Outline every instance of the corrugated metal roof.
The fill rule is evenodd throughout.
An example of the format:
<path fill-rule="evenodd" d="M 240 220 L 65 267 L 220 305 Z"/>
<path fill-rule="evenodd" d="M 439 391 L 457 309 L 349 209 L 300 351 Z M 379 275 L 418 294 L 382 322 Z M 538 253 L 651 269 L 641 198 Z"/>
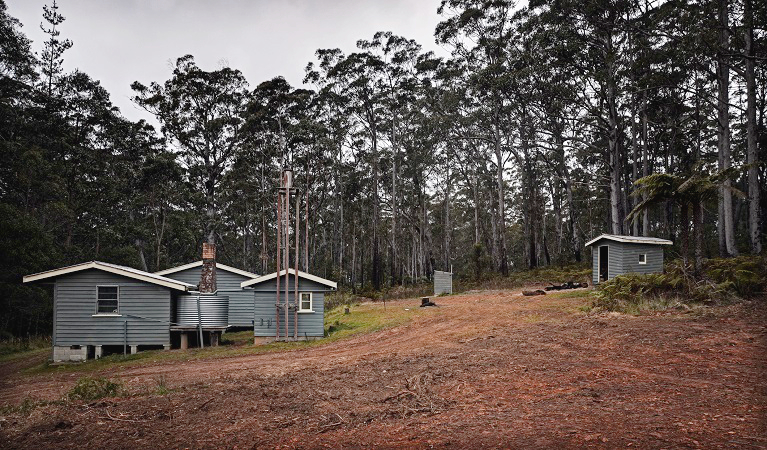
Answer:
<path fill-rule="evenodd" d="M 92 261 L 84 263 L 24 276 L 22 281 L 26 283 L 59 276 L 84 270 L 93 269 L 101 270 L 158 285 L 184 291 L 195 289 L 195 285 L 190 284 L 133 268 L 99 261 Z"/>
<path fill-rule="evenodd" d="M 602 239 L 612 240 L 613 241 L 627 243 L 651 244 L 660 245 L 671 245 L 674 243 L 669 240 L 651 237 L 618 235 L 608 234 L 603 234 L 585 243 L 585 246 L 589 246 Z"/>
<path fill-rule="evenodd" d="M 160 271 L 155 272 L 156 275 L 165 275 L 197 267 L 201 267 L 203 262 L 201 260 L 190 263 L 178 266 Z M 227 271 L 250 278 L 256 278 L 260 276 L 255 273 L 250 272 L 226 265 L 216 262 L 216 268 Z"/>
<path fill-rule="evenodd" d="M 302 271 L 298 271 L 299 278 L 302 278 L 316 282 L 335 289 L 337 288 L 337 283 L 331 281 Z M 277 273 L 275 272 L 241 283 L 242 288 L 249 286 L 273 279 L 277 277 Z M 289 269 L 289 274 L 295 274 L 295 269 Z M 285 270 L 280 271 L 280 276 L 285 276 Z"/>

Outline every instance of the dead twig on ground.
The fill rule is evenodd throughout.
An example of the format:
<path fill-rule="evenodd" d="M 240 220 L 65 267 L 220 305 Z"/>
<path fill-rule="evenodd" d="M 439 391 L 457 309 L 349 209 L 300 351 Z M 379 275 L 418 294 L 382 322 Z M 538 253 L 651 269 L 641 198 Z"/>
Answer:
<path fill-rule="evenodd" d="M 130 419 L 126 419 L 118 417 L 115 417 L 111 415 L 108 409 L 105 410 L 107 417 L 101 417 L 101 418 L 106 420 L 117 421 L 134 423 L 145 422 L 143 421 L 136 420 Z"/>

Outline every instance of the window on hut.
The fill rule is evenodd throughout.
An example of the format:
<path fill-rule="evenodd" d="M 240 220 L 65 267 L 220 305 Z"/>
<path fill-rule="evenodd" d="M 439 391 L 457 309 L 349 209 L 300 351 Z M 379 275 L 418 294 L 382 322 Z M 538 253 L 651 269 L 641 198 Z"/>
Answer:
<path fill-rule="evenodd" d="M 119 310 L 119 290 L 117 286 L 97 286 L 97 314 L 117 314 Z"/>
<path fill-rule="evenodd" d="M 304 292 L 305 293 L 300 293 L 300 311 L 312 311 L 312 295 L 313 294 Z"/>

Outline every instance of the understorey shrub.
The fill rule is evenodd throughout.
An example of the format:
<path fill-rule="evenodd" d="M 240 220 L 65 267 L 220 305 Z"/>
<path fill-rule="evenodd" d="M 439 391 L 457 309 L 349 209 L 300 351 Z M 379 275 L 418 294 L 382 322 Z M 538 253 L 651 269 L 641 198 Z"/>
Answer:
<path fill-rule="evenodd" d="M 91 401 L 106 397 L 114 397 L 120 395 L 123 389 L 122 384 L 102 377 L 86 377 L 79 378 L 66 395 L 66 399 L 72 401 Z"/>
<path fill-rule="evenodd" d="M 764 292 L 767 285 L 767 265 L 764 257 L 745 256 L 734 258 L 705 260 L 700 274 L 696 274 L 690 265 L 686 265 L 679 259 L 666 264 L 664 273 L 650 274 L 627 274 L 618 276 L 611 280 L 600 284 L 593 294 L 594 299 L 593 306 L 602 310 L 626 312 L 637 312 L 643 309 L 660 309 L 675 305 L 706 304 L 756 296 Z"/>

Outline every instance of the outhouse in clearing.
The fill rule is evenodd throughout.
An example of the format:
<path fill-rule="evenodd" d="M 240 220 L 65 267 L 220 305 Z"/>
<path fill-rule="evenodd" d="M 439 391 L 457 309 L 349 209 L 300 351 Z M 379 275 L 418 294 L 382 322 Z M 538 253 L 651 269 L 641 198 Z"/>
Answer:
<path fill-rule="evenodd" d="M 641 274 L 662 272 L 664 257 L 662 245 L 672 245 L 672 241 L 658 238 L 605 234 L 603 234 L 586 243 L 587 247 L 592 247 L 592 253 L 593 271 L 592 280 L 595 285 L 603 281 L 607 281 L 619 275 L 630 273 L 641 273 Z"/>
<path fill-rule="evenodd" d="M 324 337 L 324 294 L 336 290 L 337 284 L 332 281 L 298 270 L 298 303 L 295 302 L 296 284 L 296 271 L 290 268 L 287 273 L 284 269 L 279 273 L 281 297 L 278 303 L 277 296 L 277 272 L 269 274 L 240 283 L 241 287 L 251 292 L 254 304 L 253 325 L 255 343 L 264 343 L 276 340 L 301 340 Z M 288 288 L 287 327 L 285 320 L 285 291 L 286 281 Z"/>

